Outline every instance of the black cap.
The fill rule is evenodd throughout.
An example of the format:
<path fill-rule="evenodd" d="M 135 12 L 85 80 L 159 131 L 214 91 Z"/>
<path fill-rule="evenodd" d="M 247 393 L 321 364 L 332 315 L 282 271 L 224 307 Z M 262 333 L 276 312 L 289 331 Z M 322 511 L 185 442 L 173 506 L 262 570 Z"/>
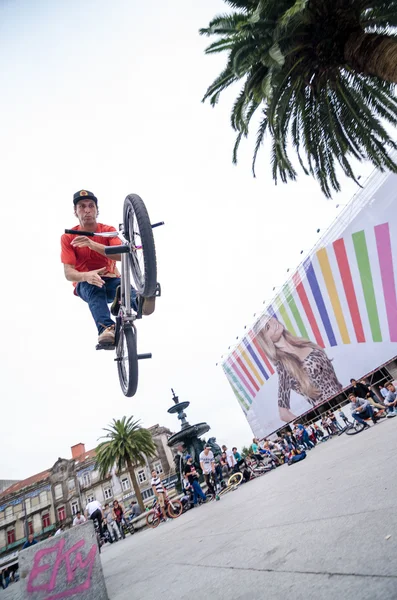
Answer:
<path fill-rule="evenodd" d="M 92 192 L 85 190 L 80 190 L 74 194 L 73 198 L 73 202 L 75 206 L 81 200 L 93 200 L 97 206 L 98 202 L 96 197 Z"/>

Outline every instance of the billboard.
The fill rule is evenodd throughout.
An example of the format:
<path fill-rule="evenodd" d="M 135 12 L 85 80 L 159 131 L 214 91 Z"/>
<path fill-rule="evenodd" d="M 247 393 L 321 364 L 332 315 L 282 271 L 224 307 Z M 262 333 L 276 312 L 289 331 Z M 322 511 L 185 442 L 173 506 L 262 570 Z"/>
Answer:
<path fill-rule="evenodd" d="M 397 356 L 397 176 L 392 174 L 375 174 L 344 210 L 332 227 L 298 268 L 224 362 L 222 366 L 235 395 L 255 435 L 263 437 L 333 396 L 349 384 L 351 378 L 358 378 Z"/>

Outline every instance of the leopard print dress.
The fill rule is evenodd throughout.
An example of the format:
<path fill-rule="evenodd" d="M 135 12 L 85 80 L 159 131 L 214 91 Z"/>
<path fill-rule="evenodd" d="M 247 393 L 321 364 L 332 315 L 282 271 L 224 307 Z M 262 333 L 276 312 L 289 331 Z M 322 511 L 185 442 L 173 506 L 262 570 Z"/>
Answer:
<path fill-rule="evenodd" d="M 281 362 L 276 362 L 275 365 L 279 378 L 278 397 L 278 403 L 279 407 L 290 408 L 290 394 L 292 389 L 300 395 L 305 397 L 312 406 L 320 404 L 336 394 L 342 389 L 342 385 L 338 380 L 331 361 L 327 356 L 324 351 L 317 349 L 313 349 L 309 355 L 303 360 L 302 365 L 309 377 L 313 386 L 319 390 L 320 396 L 316 399 L 308 398 L 302 391 L 298 382 L 290 374 Z"/>

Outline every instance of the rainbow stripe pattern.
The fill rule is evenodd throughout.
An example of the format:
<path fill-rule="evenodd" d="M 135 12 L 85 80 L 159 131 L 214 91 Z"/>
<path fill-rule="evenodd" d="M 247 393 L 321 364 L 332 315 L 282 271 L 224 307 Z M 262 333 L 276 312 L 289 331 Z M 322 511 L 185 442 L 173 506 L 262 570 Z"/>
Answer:
<path fill-rule="evenodd" d="M 274 367 L 259 345 L 254 330 L 258 331 L 258 322 L 264 325 L 270 316 L 277 318 L 291 334 L 311 340 L 324 348 L 347 344 L 388 341 L 397 342 L 396 260 L 393 256 L 393 246 L 389 223 L 386 222 L 364 230 L 358 231 L 337 240 L 325 247 L 319 249 L 305 261 L 282 289 L 257 322 L 223 363 L 223 369 L 243 411 L 246 415 L 254 399 L 261 388 L 275 372 Z"/>

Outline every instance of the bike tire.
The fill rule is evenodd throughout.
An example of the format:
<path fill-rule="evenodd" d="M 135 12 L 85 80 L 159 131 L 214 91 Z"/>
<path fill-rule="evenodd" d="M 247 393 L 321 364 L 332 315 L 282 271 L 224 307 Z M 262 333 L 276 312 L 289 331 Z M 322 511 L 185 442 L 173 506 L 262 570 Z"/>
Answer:
<path fill-rule="evenodd" d="M 125 198 L 123 212 L 124 235 L 131 244 L 131 250 L 129 256 L 130 267 L 138 295 L 145 297 L 152 297 L 156 295 L 157 281 L 157 265 L 154 238 L 150 219 L 145 205 L 142 199 L 136 194 L 130 194 Z"/>
<path fill-rule="evenodd" d="M 124 395 L 128 397 L 134 396 L 137 390 L 138 382 L 138 361 L 137 350 L 136 331 L 133 325 L 128 324 L 120 329 L 118 342 L 116 347 L 117 363 L 120 385 Z"/>
<path fill-rule="evenodd" d="M 242 473 L 235 473 L 229 477 L 227 485 L 228 487 L 231 486 L 235 486 L 239 485 L 242 481 L 243 480 L 243 476 Z"/>
<path fill-rule="evenodd" d="M 160 524 L 160 519 L 158 515 L 154 512 L 149 512 L 146 516 L 146 523 L 148 527 L 155 528 Z"/>
<path fill-rule="evenodd" d="M 182 503 L 178 500 L 172 500 L 174 501 L 169 501 L 166 511 L 169 517 L 174 519 L 175 518 L 179 517 L 182 513 L 183 511 L 183 507 Z"/>
<path fill-rule="evenodd" d="M 358 426 L 360 427 L 354 426 L 352 425 L 346 429 L 345 433 L 350 436 L 355 435 L 361 432 L 365 429 L 365 426 L 363 425 Z"/>

